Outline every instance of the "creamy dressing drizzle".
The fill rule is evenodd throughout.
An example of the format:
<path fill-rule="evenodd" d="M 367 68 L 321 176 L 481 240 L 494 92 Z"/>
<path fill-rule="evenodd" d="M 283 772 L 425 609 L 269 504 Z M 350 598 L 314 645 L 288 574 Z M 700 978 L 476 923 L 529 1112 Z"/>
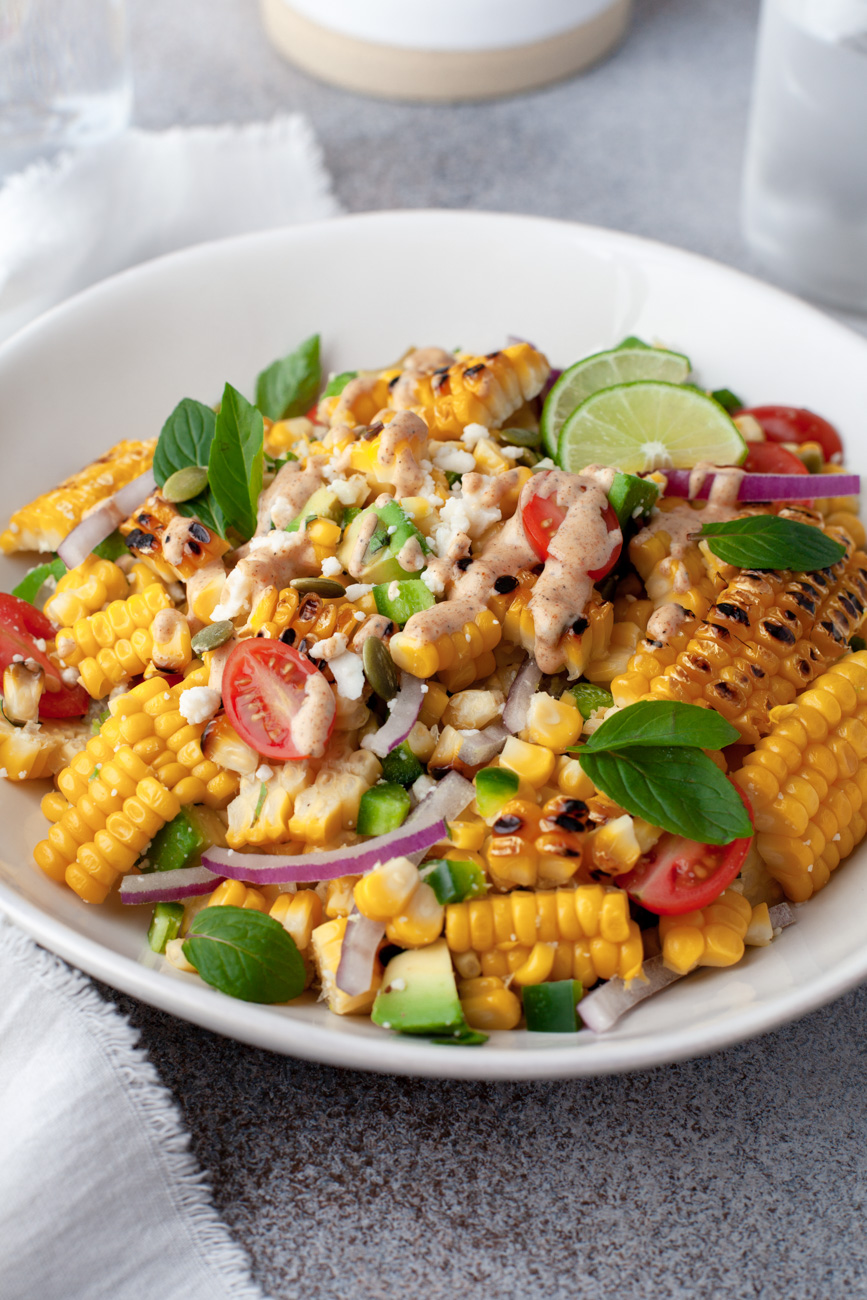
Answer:
<path fill-rule="evenodd" d="M 673 560 L 680 560 L 694 544 L 689 536 L 699 531 L 703 524 L 711 522 L 725 522 L 738 517 L 741 511 L 728 505 L 711 501 L 692 504 L 687 501 L 679 501 L 669 509 L 657 511 L 649 523 L 636 534 L 635 541 L 637 545 L 648 535 L 664 532 L 670 537 L 669 554 Z"/>
<path fill-rule="evenodd" d="M 397 559 L 400 566 L 408 572 L 417 572 L 425 566 L 425 558 L 418 537 L 412 534 L 398 552 Z"/>
<path fill-rule="evenodd" d="M 268 587 L 276 587 L 279 592 L 292 578 L 304 576 L 320 576 L 321 566 L 305 530 L 289 533 L 279 530 L 275 530 L 262 537 L 256 537 L 238 553 L 242 556 L 226 580 L 221 593 L 220 600 L 212 615 L 212 621 L 235 618 L 250 611 L 256 600 Z"/>
<path fill-rule="evenodd" d="M 405 410 L 419 404 L 417 382 L 419 377 L 432 374 L 437 370 L 453 365 L 456 359 L 453 354 L 437 347 L 430 347 L 415 350 L 406 357 L 403 370 L 391 389 L 390 401 L 394 409 Z"/>
<path fill-rule="evenodd" d="M 320 757 L 324 754 L 328 739 L 328 733 L 336 708 L 333 694 L 323 675 L 318 671 L 306 677 L 301 707 L 292 718 L 290 729 L 294 745 L 301 754 L 310 757 Z"/>
<path fill-rule="evenodd" d="M 352 425 L 357 423 L 352 411 L 354 404 L 369 393 L 374 391 L 379 382 L 379 374 L 375 372 L 368 374 L 360 375 L 348 382 L 341 393 L 329 421 L 332 426 L 345 423 Z"/>
<path fill-rule="evenodd" d="M 708 496 L 709 502 L 721 505 L 733 505 L 737 502 L 741 483 L 745 471 L 738 467 L 727 466 L 723 467 L 716 466 L 709 462 L 699 461 L 690 472 L 688 483 L 688 496 L 692 501 L 698 498 L 709 476 L 713 477 Z"/>
<path fill-rule="evenodd" d="M 396 498 L 416 495 L 423 486 L 426 474 L 419 463 L 427 451 L 428 431 L 425 422 L 412 411 L 404 410 L 395 416 L 385 427 L 380 437 L 376 463 L 390 470 Z"/>
<path fill-rule="evenodd" d="M 681 605 L 674 603 L 667 603 L 660 606 L 650 617 L 647 624 L 646 633 L 647 639 L 666 645 L 675 637 L 687 620 L 693 620 L 695 616 Z"/>
<path fill-rule="evenodd" d="M 256 537 L 265 535 L 273 528 L 283 529 L 296 518 L 308 499 L 324 482 L 321 470 L 325 458 L 311 457 L 303 469 L 300 462 L 290 461 L 280 469 L 273 482 L 260 496 L 258 504 Z"/>

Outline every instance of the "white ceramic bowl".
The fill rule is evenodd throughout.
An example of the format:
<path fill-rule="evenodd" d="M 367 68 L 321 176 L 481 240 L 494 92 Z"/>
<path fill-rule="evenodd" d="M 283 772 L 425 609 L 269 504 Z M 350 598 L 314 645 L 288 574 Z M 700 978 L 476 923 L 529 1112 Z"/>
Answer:
<path fill-rule="evenodd" d="M 703 382 L 731 387 L 749 401 L 809 405 L 836 423 L 847 437 L 851 467 L 866 473 L 867 342 L 793 298 L 709 261 L 635 238 L 572 224 L 474 213 L 414 212 L 353 217 L 208 245 L 161 259 L 104 283 L 42 318 L 0 349 L 0 422 L 4 471 L 0 484 L 0 517 L 123 437 L 152 437 L 181 396 L 213 401 L 227 379 L 249 394 L 258 370 L 316 329 L 323 335 L 326 367 L 336 370 L 389 363 L 412 343 L 495 349 L 510 332 L 535 340 L 557 365 L 638 332 L 688 352 Z M 867 851 L 857 851 L 816 899 L 798 910 L 798 924 L 730 970 L 700 972 L 641 1005 L 607 1036 L 499 1033 L 482 1049 L 454 1049 L 385 1033 L 364 1020 L 332 1017 L 320 1004 L 268 1007 L 241 1003 L 165 966 L 146 947 L 147 908 L 87 907 L 32 866 L 29 852 L 44 832 L 37 790 L 0 783 L 0 906 L 44 945 L 122 990 L 208 1028 L 269 1049 L 344 1066 L 433 1076 L 523 1078 L 593 1074 L 638 1068 L 699 1054 L 774 1027 L 828 1001 L 867 977 Z M 8 589 L 26 564 L 4 561 L 0 587 Z"/>

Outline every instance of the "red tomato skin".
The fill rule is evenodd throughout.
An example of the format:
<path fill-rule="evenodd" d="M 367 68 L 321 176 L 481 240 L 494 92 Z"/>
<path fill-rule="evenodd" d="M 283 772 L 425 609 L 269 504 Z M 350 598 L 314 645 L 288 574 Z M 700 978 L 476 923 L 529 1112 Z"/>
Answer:
<path fill-rule="evenodd" d="M 91 703 L 91 698 L 83 686 L 78 685 L 52 692 L 47 690 L 42 693 L 39 704 L 39 717 L 46 719 L 55 719 L 77 717 L 81 717 L 86 714 Z"/>
<path fill-rule="evenodd" d="M 566 516 L 566 512 L 554 501 L 536 494 L 530 500 L 524 508 L 522 514 L 522 521 L 527 538 L 539 558 L 544 561 L 548 558 L 551 540 Z M 622 549 L 622 542 L 616 547 L 607 563 L 599 569 L 588 571 L 588 575 L 593 581 L 597 581 L 608 573 L 616 564 Z M 602 513 L 609 533 L 621 529 L 616 513 L 608 502 Z"/>
<path fill-rule="evenodd" d="M 59 668 L 36 643 L 40 639 L 46 641 L 53 639 L 55 630 L 44 614 L 29 603 L 6 593 L 0 593 L 0 674 L 14 662 L 16 656 L 32 659 L 42 667 L 48 680 L 52 682 L 55 689 L 46 689 L 40 699 L 39 716 L 46 718 L 83 717 L 90 704 L 90 698 L 82 686 L 69 688 L 63 685 Z"/>
<path fill-rule="evenodd" d="M 806 442 L 817 442 L 821 445 L 826 462 L 842 456 L 843 444 L 839 432 L 831 423 L 808 409 L 777 405 L 768 405 L 740 410 L 737 415 L 750 415 L 760 424 L 767 438 L 774 442 L 793 442 L 799 444 Z"/>
<path fill-rule="evenodd" d="M 620 542 L 614 549 L 608 562 L 597 570 L 588 570 L 588 576 L 595 582 L 605 576 L 613 569 L 621 554 L 623 544 L 622 535 Z M 612 506 L 608 503 L 603 513 L 609 534 L 620 530 L 619 520 Z"/>
<path fill-rule="evenodd" d="M 753 836 L 742 837 L 725 845 L 706 845 L 666 832 L 651 851 L 643 857 L 631 872 L 618 877 L 617 884 L 646 910 L 659 915 L 679 915 L 708 906 L 737 878 L 753 840 Z M 686 880 L 692 866 L 702 856 L 719 857 L 719 862 L 703 881 Z M 735 786 L 752 820 L 753 814 L 748 798 L 739 788 Z"/>
<path fill-rule="evenodd" d="M 53 639 L 55 630 L 48 618 L 32 604 L 10 594 L 0 592 L 0 626 L 15 625 L 35 638 Z"/>
<path fill-rule="evenodd" d="M 805 475 L 810 473 L 803 461 L 793 452 L 775 441 L 748 443 L 748 454 L 743 466 L 746 471 L 752 473 L 766 473 L 778 475 Z"/>
<path fill-rule="evenodd" d="M 239 642 L 232 650 L 225 665 L 222 682 L 223 705 L 227 717 L 242 740 L 264 756 L 277 759 L 295 759 L 308 757 L 297 749 L 291 738 L 291 717 L 277 718 L 275 712 L 287 685 L 301 690 L 300 680 L 319 672 L 317 668 L 290 646 L 271 638 L 255 638 Z M 264 709 L 271 722 L 272 731 L 265 727 L 263 719 L 248 718 L 245 713 L 252 702 L 257 709 Z M 260 689 L 246 694 L 247 688 L 240 684 L 245 679 Z M 282 683 L 274 664 L 285 665 L 286 674 Z M 327 733 L 330 738 L 334 723 L 333 716 Z M 280 736 L 273 738 L 278 726 L 282 726 Z"/>

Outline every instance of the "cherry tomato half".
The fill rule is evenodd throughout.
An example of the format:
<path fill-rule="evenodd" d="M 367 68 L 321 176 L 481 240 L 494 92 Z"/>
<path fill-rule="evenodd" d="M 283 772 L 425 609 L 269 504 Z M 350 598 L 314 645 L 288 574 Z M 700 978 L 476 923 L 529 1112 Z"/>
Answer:
<path fill-rule="evenodd" d="M 240 737 L 260 754 L 276 759 L 295 759 L 309 756 L 293 738 L 292 723 L 303 705 L 306 682 L 311 676 L 321 676 L 319 670 L 293 648 L 273 639 L 257 638 L 239 642 L 227 658 L 222 681 L 223 699 L 226 715 Z M 334 725 L 335 710 L 332 696 L 324 738 L 329 738 Z"/>
<path fill-rule="evenodd" d="M 551 540 L 566 516 L 566 511 L 551 498 L 535 494 L 522 510 L 522 522 L 529 542 L 541 560 L 547 559 Z M 622 549 L 622 538 L 620 544 L 615 547 L 608 562 L 599 569 L 588 570 L 588 576 L 596 581 L 605 576 L 616 564 Z M 616 513 L 609 503 L 602 512 L 609 534 L 621 530 Z"/>
<path fill-rule="evenodd" d="M 752 836 L 743 837 L 724 845 L 703 844 L 666 832 L 650 852 L 644 855 L 632 872 L 618 877 L 617 884 L 648 911 L 661 915 L 680 915 L 709 905 L 735 880 L 740 871 L 753 840 Z M 739 791 L 748 811 L 752 815 L 748 799 Z"/>
<path fill-rule="evenodd" d="M 89 707 L 90 697 L 82 686 L 67 687 L 62 681 L 60 669 L 36 642 L 53 640 L 55 629 L 45 615 L 28 602 L 6 593 L 0 593 L 0 674 L 14 662 L 16 656 L 32 659 L 42 667 L 45 673 L 46 689 L 40 698 L 39 713 L 41 717 L 52 718 L 83 716 Z"/>
<path fill-rule="evenodd" d="M 826 462 L 841 458 L 843 450 L 842 440 L 836 428 L 822 417 L 807 409 L 775 405 L 741 409 L 737 414 L 752 416 L 761 426 L 767 439 L 776 442 L 788 442 L 800 445 L 806 442 L 820 443 Z"/>
<path fill-rule="evenodd" d="M 746 471 L 753 473 L 766 473 L 778 475 L 808 474 L 808 469 L 802 460 L 793 452 L 776 442 L 748 442 L 748 454 L 743 466 Z"/>

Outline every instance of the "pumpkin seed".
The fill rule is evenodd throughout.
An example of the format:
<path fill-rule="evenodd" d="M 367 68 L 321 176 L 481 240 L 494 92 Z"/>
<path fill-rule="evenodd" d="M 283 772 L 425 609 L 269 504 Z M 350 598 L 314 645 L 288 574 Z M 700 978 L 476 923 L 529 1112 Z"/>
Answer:
<path fill-rule="evenodd" d="M 190 500 L 204 491 L 208 483 L 208 472 L 206 467 L 191 465 L 183 468 L 172 474 L 164 483 L 161 494 L 168 503 L 180 503 Z"/>
<path fill-rule="evenodd" d="M 541 445 L 542 437 L 540 431 L 522 428 L 505 428 L 494 432 L 494 436 L 501 444 L 526 447 L 535 447 Z"/>
<path fill-rule="evenodd" d="M 230 621 L 226 620 L 211 624 L 203 628 L 194 635 L 191 641 L 192 648 L 195 653 L 199 654 L 216 649 L 230 639 L 235 631 L 234 624 Z"/>
<path fill-rule="evenodd" d="M 362 660 L 365 675 L 373 690 L 381 699 L 388 701 L 395 697 L 399 689 L 399 678 L 396 666 L 385 643 L 374 636 L 367 636 L 362 645 Z"/>
<path fill-rule="evenodd" d="M 296 590 L 301 595 L 314 594 L 326 597 L 339 597 L 345 595 L 345 589 L 343 585 L 335 580 L 323 577 L 303 577 L 290 580 L 290 586 Z"/>

